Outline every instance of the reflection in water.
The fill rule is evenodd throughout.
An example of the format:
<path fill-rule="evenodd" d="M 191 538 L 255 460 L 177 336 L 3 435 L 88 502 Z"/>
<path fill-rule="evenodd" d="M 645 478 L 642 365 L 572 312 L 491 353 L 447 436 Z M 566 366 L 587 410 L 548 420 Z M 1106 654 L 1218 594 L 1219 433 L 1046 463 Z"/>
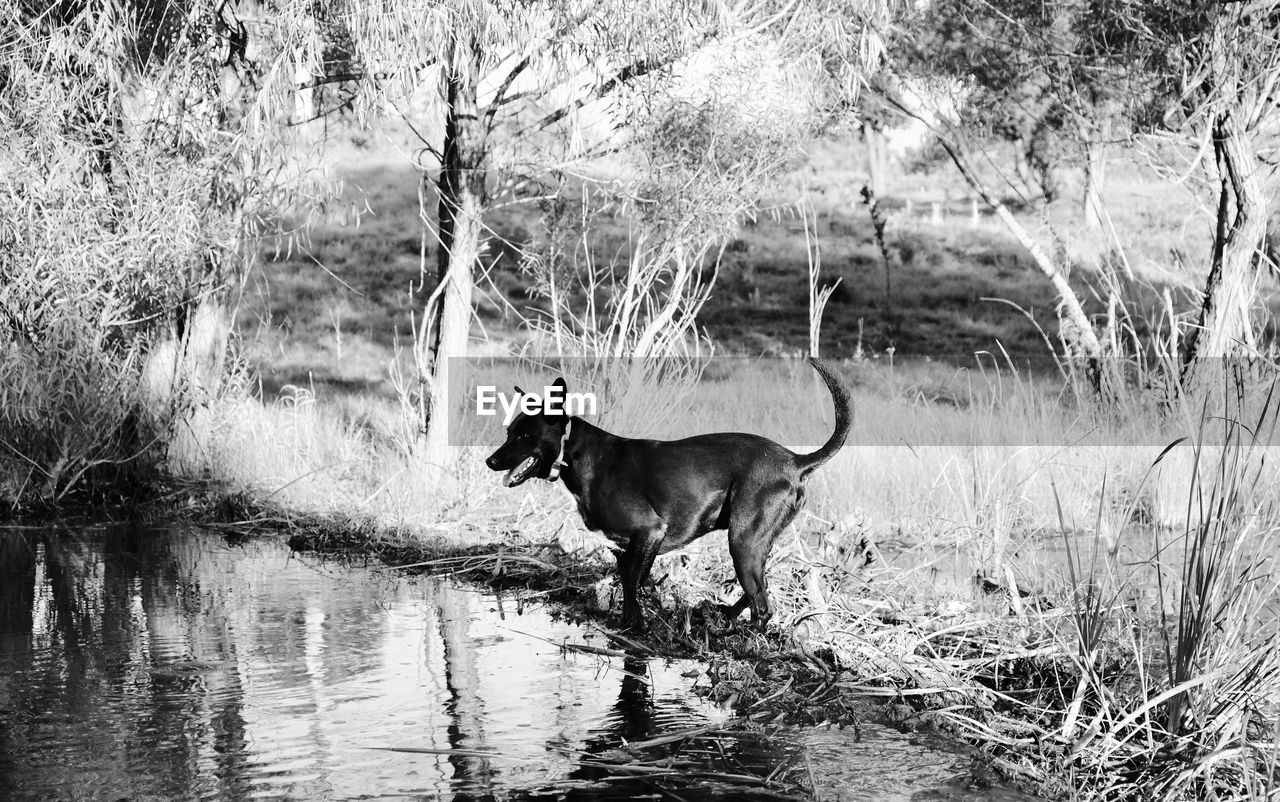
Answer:
<path fill-rule="evenodd" d="M 455 787 L 461 789 L 453 798 L 458 801 L 492 799 L 491 786 L 493 769 L 488 757 L 467 753 L 460 750 L 478 751 L 487 748 L 482 726 L 483 706 L 477 662 L 477 653 L 470 640 L 469 611 L 459 595 L 446 592 L 439 595 L 436 605 L 439 615 L 439 631 L 444 653 L 444 677 L 447 693 L 444 709 L 449 721 L 447 730 L 449 748 L 456 751 L 449 755 Z"/>
<path fill-rule="evenodd" d="M 638 741 L 650 736 L 655 731 L 655 707 L 648 678 L 648 660 L 632 655 L 625 659 L 623 669 L 624 673 L 621 681 L 618 701 L 614 707 L 616 725 L 611 728 L 616 736 L 614 743 Z"/>
<path fill-rule="evenodd" d="M 600 766 L 620 745 L 729 718 L 691 693 L 681 665 L 563 655 L 554 642 L 585 642 L 590 634 L 539 609 L 503 610 L 502 600 L 431 578 L 408 578 L 299 558 L 274 540 L 254 540 L 236 545 L 197 530 L 104 526 L 0 529 L 0 798 L 130 800 L 391 797 L 415 799 L 632 799 L 675 794 L 682 798 L 739 798 L 742 793 L 686 777 L 628 778 Z M 952 780 L 957 755 L 907 743 L 894 732 L 871 744 L 808 742 L 815 734 L 797 731 L 731 738 L 711 749 L 705 742 L 671 744 L 645 758 L 668 756 L 711 771 L 766 777 L 787 760 L 818 761 L 826 798 L 907 798 L 922 791 L 964 797 Z M 907 758 L 910 777 L 885 770 Z M 858 761 L 874 753 L 876 774 Z M 874 789 L 858 782 L 863 776 L 877 776 Z"/>
<path fill-rule="evenodd" d="M 662 763 L 671 765 L 672 773 L 631 777 L 625 785 L 613 784 L 621 771 L 609 759 L 622 745 L 643 742 L 665 732 L 687 730 L 690 724 L 703 723 L 684 688 L 674 688 L 675 693 L 659 696 L 653 690 L 662 680 L 653 674 L 649 660 L 635 655 L 625 658 L 616 701 L 580 749 L 586 758 L 568 776 L 575 784 L 554 794 L 526 794 L 521 799 L 607 800 L 681 798 L 777 799 L 779 792 L 754 785 L 728 784 L 711 779 L 717 774 L 743 773 L 766 777 L 770 770 L 787 762 L 789 750 L 785 744 L 772 744 L 765 737 L 747 733 L 734 737 L 712 734 L 646 749 L 635 757 L 644 759 L 647 764 Z"/>

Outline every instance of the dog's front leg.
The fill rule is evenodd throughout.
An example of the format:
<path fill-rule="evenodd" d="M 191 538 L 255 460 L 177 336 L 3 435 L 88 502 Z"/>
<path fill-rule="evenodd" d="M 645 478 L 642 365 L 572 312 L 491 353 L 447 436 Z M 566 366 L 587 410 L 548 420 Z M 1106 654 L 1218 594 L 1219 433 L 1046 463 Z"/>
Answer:
<path fill-rule="evenodd" d="M 666 525 L 660 525 L 655 527 L 637 530 L 631 533 L 626 548 L 618 554 L 619 574 L 623 589 L 624 600 L 623 607 L 623 626 L 630 629 L 643 629 L 645 622 L 639 599 L 640 588 L 648 576 L 666 533 Z"/>

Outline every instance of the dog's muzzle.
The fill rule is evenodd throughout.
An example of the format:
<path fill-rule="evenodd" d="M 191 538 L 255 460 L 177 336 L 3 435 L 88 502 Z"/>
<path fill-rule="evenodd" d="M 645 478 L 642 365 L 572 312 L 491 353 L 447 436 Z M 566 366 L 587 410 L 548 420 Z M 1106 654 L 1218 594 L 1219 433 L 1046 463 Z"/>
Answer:
<path fill-rule="evenodd" d="M 537 467 L 538 463 L 538 459 L 536 455 L 527 457 L 514 467 L 508 471 L 504 479 L 504 485 L 508 487 L 512 487 L 519 484 L 527 479 Z"/>

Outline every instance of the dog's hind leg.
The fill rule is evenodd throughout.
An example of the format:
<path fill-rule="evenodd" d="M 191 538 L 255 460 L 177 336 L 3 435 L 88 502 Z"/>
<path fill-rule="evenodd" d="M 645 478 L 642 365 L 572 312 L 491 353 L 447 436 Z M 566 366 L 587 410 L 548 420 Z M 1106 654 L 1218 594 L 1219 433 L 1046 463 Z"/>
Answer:
<path fill-rule="evenodd" d="M 760 506 L 745 511 L 742 515 L 736 509 L 730 522 L 729 545 L 737 578 L 744 592 L 743 597 L 726 611 L 729 619 L 735 618 L 749 605 L 752 611 L 752 622 L 758 629 L 763 629 L 772 615 L 772 611 L 768 596 L 765 572 L 766 560 L 777 536 L 792 522 L 802 503 L 802 491 L 773 494 Z"/>

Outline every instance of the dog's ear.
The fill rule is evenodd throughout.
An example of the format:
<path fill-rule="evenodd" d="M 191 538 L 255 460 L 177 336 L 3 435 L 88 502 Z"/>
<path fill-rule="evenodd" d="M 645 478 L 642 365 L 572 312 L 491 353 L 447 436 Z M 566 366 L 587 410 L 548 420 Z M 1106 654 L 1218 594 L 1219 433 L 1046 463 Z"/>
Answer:
<path fill-rule="evenodd" d="M 542 414 L 551 417 L 554 422 L 566 416 L 565 407 L 566 384 L 563 377 L 557 377 L 547 389 L 549 394 L 544 398 Z"/>
<path fill-rule="evenodd" d="M 527 393 L 518 385 L 513 385 L 518 397 L 519 396 L 523 396 Z"/>

